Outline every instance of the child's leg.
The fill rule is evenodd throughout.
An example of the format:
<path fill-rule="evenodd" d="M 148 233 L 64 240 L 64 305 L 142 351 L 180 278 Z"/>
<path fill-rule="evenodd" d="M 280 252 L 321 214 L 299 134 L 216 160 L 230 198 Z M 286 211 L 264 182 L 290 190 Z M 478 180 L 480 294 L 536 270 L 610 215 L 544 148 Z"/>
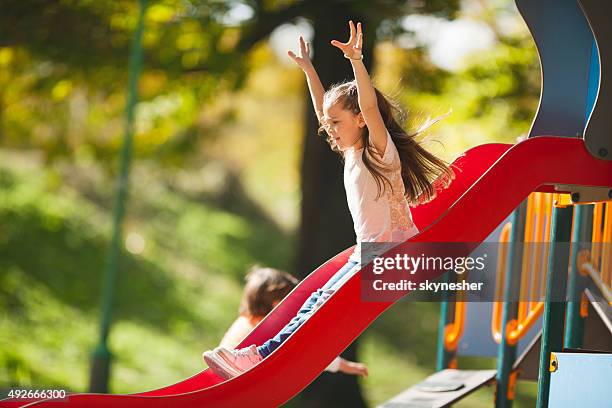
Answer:
<path fill-rule="evenodd" d="M 267 357 L 270 354 L 277 348 L 309 317 L 309 313 L 325 291 L 331 289 L 348 273 L 358 264 L 352 261 L 350 261 L 337 272 L 333 275 L 323 287 L 315 292 L 313 292 L 309 298 L 302 306 L 295 317 L 274 337 L 257 348 L 258 351 L 263 358 Z"/>
<path fill-rule="evenodd" d="M 321 289 L 325 290 L 328 289 L 332 289 L 334 286 L 338 287 L 336 284 L 359 263 L 351 260 L 346 263 L 342 268 L 331 277 Z"/>
<path fill-rule="evenodd" d="M 338 289 L 356 273 L 361 269 L 358 264 L 359 263 L 354 262 L 349 265 L 353 265 L 345 271 L 342 276 L 341 276 L 330 285 L 329 288 L 332 292 Z"/>

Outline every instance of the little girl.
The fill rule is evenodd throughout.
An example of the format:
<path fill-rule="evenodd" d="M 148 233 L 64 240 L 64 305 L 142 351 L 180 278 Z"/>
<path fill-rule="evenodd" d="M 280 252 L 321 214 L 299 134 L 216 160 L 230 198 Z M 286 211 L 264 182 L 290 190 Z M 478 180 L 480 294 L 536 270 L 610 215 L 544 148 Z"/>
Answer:
<path fill-rule="evenodd" d="M 381 92 L 374 88 L 362 60 L 362 35 L 361 22 L 356 26 L 350 21 L 350 39 L 345 44 L 332 39 L 331 44 L 340 49 L 352 65 L 356 80 L 334 85 L 326 93 L 309 58 L 309 47 L 300 36 L 300 57 L 289 51 L 289 55 L 305 73 L 316 114 L 322 129 L 326 133 L 332 149 L 340 154 L 344 160 L 344 182 L 349 210 L 353 219 L 357 244 L 347 263 L 321 288 L 312 294 L 292 320 L 274 337 L 258 347 L 254 345 L 238 350 L 232 350 L 221 347 L 204 353 L 204 359 L 215 373 L 226 379 L 239 375 L 267 357 L 287 339 L 326 299 L 375 255 L 374 253 L 362 254 L 362 242 L 396 243 L 405 241 L 419 232 L 411 218 L 410 207 L 431 200 L 435 195 L 437 186 L 447 187 L 454 175 L 447 164 L 427 151 L 415 141 L 415 137 L 424 127 L 414 134 L 407 134 L 393 114 L 401 112 L 400 108 L 390 102 Z M 431 182 L 437 177 L 436 187 Z"/>
<path fill-rule="evenodd" d="M 246 283 L 244 288 L 238 317 L 227 331 L 221 341 L 220 346 L 229 349 L 234 349 L 267 314 L 297 285 L 298 280 L 288 273 L 271 268 L 253 267 L 247 274 L 245 278 Z M 353 375 L 367 376 L 368 370 L 364 364 L 346 360 L 338 356 L 325 370 L 329 372 L 340 372 Z"/>

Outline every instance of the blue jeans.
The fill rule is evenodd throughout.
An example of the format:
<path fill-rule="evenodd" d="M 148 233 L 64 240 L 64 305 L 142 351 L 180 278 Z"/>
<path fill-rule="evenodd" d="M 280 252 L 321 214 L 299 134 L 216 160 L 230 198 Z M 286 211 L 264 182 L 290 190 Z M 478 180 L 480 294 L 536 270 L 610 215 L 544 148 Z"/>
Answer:
<path fill-rule="evenodd" d="M 274 337 L 257 348 L 261 356 L 265 358 L 281 345 L 293 332 L 297 330 L 311 314 L 313 307 L 321 297 L 325 293 L 329 294 L 329 290 L 336 290 L 346 281 L 342 278 L 346 276 L 358 263 L 354 261 L 349 261 L 337 272 L 330 278 L 324 286 L 311 294 L 311 295 L 302 306 L 295 317 Z"/>

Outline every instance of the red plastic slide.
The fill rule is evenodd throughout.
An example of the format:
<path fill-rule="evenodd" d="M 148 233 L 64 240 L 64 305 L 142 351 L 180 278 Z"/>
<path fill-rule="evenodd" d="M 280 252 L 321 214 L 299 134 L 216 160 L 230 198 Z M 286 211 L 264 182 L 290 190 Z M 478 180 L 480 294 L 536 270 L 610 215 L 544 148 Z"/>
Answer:
<path fill-rule="evenodd" d="M 488 144 L 471 149 L 453 163 L 456 168 L 457 179 L 432 202 L 413 209 L 413 218 L 422 232 L 387 252 L 387 256 L 406 252 L 411 242 L 454 242 L 479 243 L 524 199 L 533 191 L 553 191 L 553 184 L 569 184 L 612 187 L 612 162 L 596 159 L 588 153 L 581 139 L 543 136 L 526 140 L 516 145 Z M 236 378 L 225 381 L 206 370 L 186 380 L 164 388 L 140 394 L 124 395 L 80 394 L 69 395 L 69 401 L 38 401 L 27 406 L 62 407 L 71 406 L 94 407 L 183 407 L 200 406 L 223 407 L 252 406 L 277 406 L 289 400 L 316 378 L 333 358 L 337 356 L 383 312 L 394 302 L 362 302 L 361 297 L 361 275 L 371 271 L 371 263 L 350 279 L 305 323 L 278 349 L 254 368 Z M 288 297 L 254 329 L 240 345 L 260 344 L 277 333 L 296 312 L 310 294 L 325 283 L 346 261 L 350 253 L 348 249 L 327 262 L 312 273 L 294 289 Z M 19 404 L 4 402 L 0 406 L 24 406 L 23 401 Z M 466 245 L 463 255 L 467 256 L 473 247 Z M 429 279 L 433 276 L 414 276 L 418 278 Z"/>

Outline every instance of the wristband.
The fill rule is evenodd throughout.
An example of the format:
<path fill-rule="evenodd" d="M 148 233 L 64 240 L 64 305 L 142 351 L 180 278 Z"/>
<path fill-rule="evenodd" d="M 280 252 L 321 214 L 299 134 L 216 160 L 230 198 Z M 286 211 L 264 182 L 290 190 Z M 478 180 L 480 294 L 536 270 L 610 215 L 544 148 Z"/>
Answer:
<path fill-rule="evenodd" d="M 359 55 L 361 56 L 357 58 L 352 58 L 347 55 L 348 54 L 343 54 L 345 58 L 353 60 L 362 60 L 363 58 L 363 54 Z"/>

